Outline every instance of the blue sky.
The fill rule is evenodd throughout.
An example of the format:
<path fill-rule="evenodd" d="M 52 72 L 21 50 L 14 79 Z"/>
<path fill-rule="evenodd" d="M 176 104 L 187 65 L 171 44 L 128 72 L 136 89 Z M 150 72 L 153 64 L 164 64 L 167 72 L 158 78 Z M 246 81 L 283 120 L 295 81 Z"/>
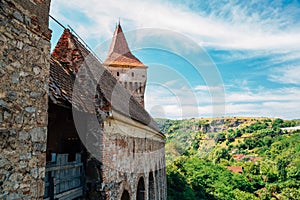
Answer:
<path fill-rule="evenodd" d="M 119 18 L 130 47 L 135 55 L 148 66 L 148 83 L 146 93 L 146 109 L 155 117 L 179 118 L 228 116 L 254 116 L 279 117 L 287 119 L 300 118 L 300 1 L 252 0 L 247 1 L 193 0 L 184 1 L 134 0 L 129 1 L 77 0 L 52 0 L 50 13 L 64 25 L 70 25 L 99 56 L 104 60 L 115 26 Z M 50 27 L 53 31 L 53 35 L 51 43 L 53 47 L 63 30 L 51 20 Z"/>

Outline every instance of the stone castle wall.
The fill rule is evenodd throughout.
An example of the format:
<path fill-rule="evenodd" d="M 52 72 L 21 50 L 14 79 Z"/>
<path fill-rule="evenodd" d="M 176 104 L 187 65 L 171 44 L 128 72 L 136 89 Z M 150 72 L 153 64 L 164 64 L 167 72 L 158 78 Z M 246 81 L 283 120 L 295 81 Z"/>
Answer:
<path fill-rule="evenodd" d="M 0 86 L 0 190 L 0 199 L 42 199 L 44 192 L 44 185 L 45 157 L 47 133 L 47 111 L 50 47 L 50 41 L 51 33 L 48 29 L 48 19 L 50 0 L 0 0 Z"/>
<path fill-rule="evenodd" d="M 147 68 L 141 67 L 108 67 L 106 66 L 111 72 L 118 81 L 127 89 L 128 89 L 138 102 L 144 107 L 144 97 L 146 85 L 147 77 Z"/>
<path fill-rule="evenodd" d="M 44 191 L 44 182 L 46 158 L 48 93 L 49 77 L 50 44 L 51 32 L 48 27 L 50 0 L 0 0 L 0 109 L 0 199 L 43 199 Z M 146 197 L 150 196 L 156 199 L 166 199 L 166 186 L 164 150 L 164 138 L 153 134 L 148 134 L 150 130 L 142 131 L 145 127 L 141 128 L 137 123 L 134 128 L 124 122 L 115 126 L 123 128 L 119 131 L 110 131 L 106 128 L 108 143 L 103 142 L 103 166 L 95 165 L 102 175 L 97 178 L 101 182 L 99 190 L 109 199 L 119 199 L 124 189 L 129 192 L 131 199 L 136 199 L 137 186 L 139 179 L 143 177 L 145 185 Z M 105 164 L 113 160 L 125 166 L 133 164 L 135 171 L 121 171 Z M 154 183 L 154 192 L 150 195 L 148 188 L 150 183 L 150 173 L 153 177 Z M 164 151 L 161 157 L 156 157 L 150 153 L 160 149 Z M 108 124 L 118 123 L 107 120 L 104 127 L 115 127 Z M 146 151 L 147 163 L 143 162 L 143 155 Z M 127 155 L 134 160 L 128 161 Z M 125 147 L 131 151 L 124 151 Z M 122 135 L 122 130 L 126 133 Z M 140 172 L 140 167 L 144 168 Z"/>
<path fill-rule="evenodd" d="M 101 189 L 108 199 L 120 199 L 121 196 L 124 190 L 128 191 L 132 199 L 135 200 L 137 192 L 137 185 L 141 177 L 144 179 L 145 195 L 145 199 L 166 199 L 166 185 L 164 147 L 165 142 L 163 137 L 152 130 L 150 128 L 130 120 L 122 116 L 115 113 L 114 115 L 114 119 L 107 119 L 104 124 L 104 136 L 102 141 L 103 145 L 102 149 L 102 176 L 103 180 Z M 149 189 L 150 180 L 150 176 L 152 176 L 154 184 L 153 189 Z"/>

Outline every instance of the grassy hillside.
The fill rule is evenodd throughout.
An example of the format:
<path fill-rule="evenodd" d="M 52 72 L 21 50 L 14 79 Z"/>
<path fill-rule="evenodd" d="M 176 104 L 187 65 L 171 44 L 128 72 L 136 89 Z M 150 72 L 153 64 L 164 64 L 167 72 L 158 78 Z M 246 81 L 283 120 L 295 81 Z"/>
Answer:
<path fill-rule="evenodd" d="M 166 151 L 168 182 L 168 199 L 284 199 L 299 199 L 300 195 L 300 135 L 299 131 L 295 131 L 287 133 L 281 130 L 282 127 L 286 127 L 295 126 L 300 121 L 286 121 L 279 119 L 257 118 L 221 118 L 219 119 L 204 119 L 174 120 L 158 119 L 157 121 L 165 134 L 167 138 Z"/>

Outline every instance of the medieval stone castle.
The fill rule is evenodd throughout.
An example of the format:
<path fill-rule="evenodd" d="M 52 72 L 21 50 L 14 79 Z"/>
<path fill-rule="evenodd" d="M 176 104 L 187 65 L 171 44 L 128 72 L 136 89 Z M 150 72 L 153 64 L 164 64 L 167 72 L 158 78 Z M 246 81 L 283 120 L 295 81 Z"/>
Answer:
<path fill-rule="evenodd" d="M 48 27 L 50 0 L 0 0 L 0 78 L 1 82 L 0 95 L 0 199 L 102 199 L 141 200 L 148 199 L 155 200 L 166 199 L 166 182 L 164 148 L 165 138 L 152 118 L 144 108 L 144 98 L 147 76 L 147 67 L 131 53 L 121 26 L 117 24 L 106 60 L 102 63 L 90 52 L 70 30 L 65 29 L 51 55 L 50 46 L 51 31 Z"/>

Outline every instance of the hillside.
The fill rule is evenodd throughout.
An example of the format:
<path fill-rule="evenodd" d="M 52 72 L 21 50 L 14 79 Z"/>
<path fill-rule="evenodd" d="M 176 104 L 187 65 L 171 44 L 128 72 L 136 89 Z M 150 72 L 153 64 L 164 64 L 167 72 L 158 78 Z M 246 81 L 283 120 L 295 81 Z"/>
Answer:
<path fill-rule="evenodd" d="M 166 151 L 168 182 L 168 199 L 284 199 L 299 199 L 300 195 L 300 131 L 285 132 L 280 128 L 294 126 L 300 123 L 298 120 L 292 120 L 285 121 L 280 119 L 258 118 L 234 118 L 176 120 L 156 119 L 167 138 Z"/>

